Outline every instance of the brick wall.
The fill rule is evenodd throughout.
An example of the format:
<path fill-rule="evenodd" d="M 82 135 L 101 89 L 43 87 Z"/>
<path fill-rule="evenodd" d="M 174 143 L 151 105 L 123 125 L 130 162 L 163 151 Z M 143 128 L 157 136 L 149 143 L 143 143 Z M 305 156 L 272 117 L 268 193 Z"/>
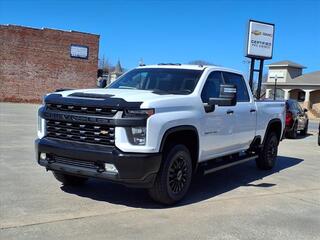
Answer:
<path fill-rule="evenodd" d="M 45 94 L 59 88 L 82 88 L 95 87 L 97 74 L 98 62 L 99 39 L 98 35 L 70 31 L 66 31 L 47 29 L 37 29 L 18 26 L 6 25 L 0 25 L 0 101 L 23 102 L 39 102 Z M 82 45 L 89 47 L 89 54 L 88 59 L 70 58 L 70 48 L 71 44 Z"/>

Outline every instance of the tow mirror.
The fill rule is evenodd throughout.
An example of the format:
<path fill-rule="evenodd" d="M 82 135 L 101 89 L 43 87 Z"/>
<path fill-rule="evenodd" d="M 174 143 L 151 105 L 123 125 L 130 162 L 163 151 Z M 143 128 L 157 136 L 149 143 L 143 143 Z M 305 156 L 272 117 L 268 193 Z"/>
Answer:
<path fill-rule="evenodd" d="M 99 88 L 105 88 L 107 84 L 107 83 L 106 79 L 102 79 L 98 81 L 97 86 Z"/>
<path fill-rule="evenodd" d="M 221 106 L 235 106 L 236 104 L 237 94 L 237 90 L 236 85 L 230 84 L 223 84 L 225 85 L 220 85 L 220 93 L 219 98 L 210 98 L 209 101 L 209 105 L 214 106 L 216 105 Z"/>

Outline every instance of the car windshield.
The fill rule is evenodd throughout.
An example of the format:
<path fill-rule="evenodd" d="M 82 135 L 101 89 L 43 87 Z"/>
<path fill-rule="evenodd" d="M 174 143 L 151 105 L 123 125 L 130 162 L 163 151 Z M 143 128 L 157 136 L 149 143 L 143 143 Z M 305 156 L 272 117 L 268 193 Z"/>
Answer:
<path fill-rule="evenodd" d="M 200 78 L 203 71 L 201 70 L 178 69 L 160 68 L 139 68 L 131 71 L 122 76 L 117 80 L 114 83 L 110 84 L 108 88 L 125 89 L 150 90 L 156 93 L 163 94 L 188 94 L 192 93 Z"/>

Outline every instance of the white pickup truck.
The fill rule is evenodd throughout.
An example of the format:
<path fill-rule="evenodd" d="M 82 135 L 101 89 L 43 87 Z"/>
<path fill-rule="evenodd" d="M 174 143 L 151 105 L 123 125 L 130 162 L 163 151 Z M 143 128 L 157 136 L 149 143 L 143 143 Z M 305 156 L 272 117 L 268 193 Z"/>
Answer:
<path fill-rule="evenodd" d="M 279 142 L 282 138 L 285 120 L 285 102 L 256 101 L 241 73 L 223 67 L 173 64 L 158 64 L 160 65 L 141 66 L 126 73 L 106 88 L 101 89 L 69 90 L 51 93 L 44 98 L 44 105 L 39 109 L 38 130 L 38 138 L 35 143 L 38 163 L 53 172 L 54 176 L 64 184 L 79 184 L 92 177 L 119 183 L 129 186 L 147 188 L 151 197 L 156 201 L 165 204 L 172 204 L 182 199 L 187 193 L 194 173 L 201 167 L 206 174 L 247 161 L 255 159 L 258 168 L 268 170 L 274 167 Z"/>

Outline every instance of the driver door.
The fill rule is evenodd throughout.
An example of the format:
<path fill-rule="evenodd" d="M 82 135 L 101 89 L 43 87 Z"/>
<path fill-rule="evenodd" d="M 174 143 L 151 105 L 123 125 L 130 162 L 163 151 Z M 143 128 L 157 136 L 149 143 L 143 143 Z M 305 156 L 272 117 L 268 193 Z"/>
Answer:
<path fill-rule="evenodd" d="M 232 136 L 233 132 L 233 128 L 235 125 L 234 110 L 234 106 L 217 106 L 216 104 L 214 111 L 211 111 L 205 108 L 205 112 L 201 122 L 202 130 L 202 160 L 206 160 L 214 158 L 224 154 L 232 150 L 233 146 Z M 201 97 L 202 101 L 204 105 L 208 104 L 209 98 L 218 98 L 220 93 L 220 85 L 224 83 L 221 71 L 212 71 L 208 76 L 205 84 L 202 90 Z"/>

